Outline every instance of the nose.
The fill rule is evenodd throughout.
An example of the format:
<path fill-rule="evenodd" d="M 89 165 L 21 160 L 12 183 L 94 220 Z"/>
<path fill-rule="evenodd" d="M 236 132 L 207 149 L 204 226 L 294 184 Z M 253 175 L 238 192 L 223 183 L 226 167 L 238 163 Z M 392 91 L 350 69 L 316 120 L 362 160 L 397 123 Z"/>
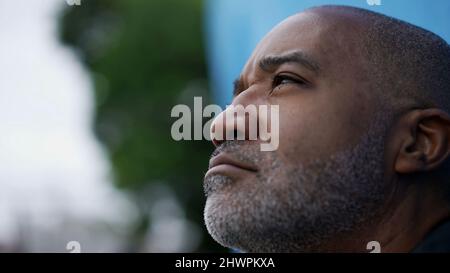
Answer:
<path fill-rule="evenodd" d="M 244 106 L 239 104 L 233 104 L 229 106 L 215 118 L 211 125 L 210 133 L 212 142 L 216 147 L 229 140 L 256 140 L 258 137 L 258 113 L 256 105 L 248 105 Z"/>

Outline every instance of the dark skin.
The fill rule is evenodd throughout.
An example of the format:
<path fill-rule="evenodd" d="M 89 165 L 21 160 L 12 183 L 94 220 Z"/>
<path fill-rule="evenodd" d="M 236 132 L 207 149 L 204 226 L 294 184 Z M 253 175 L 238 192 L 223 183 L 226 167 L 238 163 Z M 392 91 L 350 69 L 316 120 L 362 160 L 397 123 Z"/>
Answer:
<path fill-rule="evenodd" d="M 376 92 L 368 92 L 370 77 L 367 72 L 365 61 L 357 47 L 359 36 L 364 30 L 363 19 L 351 15 L 337 16 L 331 9 L 316 9 L 288 18 L 268 34 L 257 47 L 245 66 L 237 83 L 233 104 L 280 105 L 280 129 L 278 154 L 285 162 L 304 164 L 315 158 L 322 158 L 345 149 L 357 143 L 360 136 L 366 132 L 375 112 L 379 111 Z M 441 185 L 448 179 L 438 171 L 448 159 L 450 148 L 450 116 L 445 112 L 435 108 L 417 109 L 417 105 L 412 103 L 405 107 L 390 128 L 385 142 L 384 181 L 388 198 L 384 202 L 379 219 L 351 234 L 328 241 L 326 245 L 321 246 L 321 250 L 366 252 L 366 242 L 373 240 L 380 242 L 383 252 L 410 252 L 434 226 L 450 215 L 449 205 L 442 195 Z M 252 175 L 247 172 L 229 172 L 235 179 L 245 181 Z M 221 126 L 226 130 L 234 130 L 234 126 L 226 124 L 219 118 L 213 123 L 213 127 Z M 222 143 L 212 136 L 216 147 Z"/>

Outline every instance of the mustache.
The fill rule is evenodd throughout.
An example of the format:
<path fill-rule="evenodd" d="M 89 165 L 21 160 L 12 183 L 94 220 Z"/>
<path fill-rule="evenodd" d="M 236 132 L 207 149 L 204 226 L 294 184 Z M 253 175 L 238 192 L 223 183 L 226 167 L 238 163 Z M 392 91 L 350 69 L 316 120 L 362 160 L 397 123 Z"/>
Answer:
<path fill-rule="evenodd" d="M 243 162 L 243 163 L 247 163 L 251 165 L 257 165 L 260 161 L 262 154 L 260 151 L 259 143 L 247 141 L 242 141 L 232 140 L 230 141 L 225 141 L 218 146 L 213 152 L 210 158 L 213 158 L 221 153 L 225 153 Z"/>
<path fill-rule="evenodd" d="M 246 141 L 238 141 L 232 140 L 234 141 L 225 141 L 218 146 L 213 152 L 211 155 L 211 159 L 221 153 L 233 153 L 237 151 L 242 147 L 247 145 L 249 144 L 242 143 Z"/>

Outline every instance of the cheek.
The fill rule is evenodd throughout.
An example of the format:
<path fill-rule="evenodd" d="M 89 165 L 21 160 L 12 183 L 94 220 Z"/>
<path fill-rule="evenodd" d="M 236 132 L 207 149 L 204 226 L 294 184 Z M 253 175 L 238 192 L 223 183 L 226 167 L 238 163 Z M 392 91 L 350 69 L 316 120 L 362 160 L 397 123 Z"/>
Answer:
<path fill-rule="evenodd" d="M 350 107 L 339 106 L 339 104 L 330 105 L 329 103 L 323 103 L 319 100 L 314 102 L 312 101 L 303 100 L 300 102 L 290 101 L 280 106 L 280 124 L 279 147 L 278 152 L 281 158 L 291 162 L 304 163 L 315 159 L 328 158 L 329 156 L 347 148 L 351 145 L 357 143 L 358 137 L 364 131 L 360 127 L 361 122 L 356 122 L 356 120 L 361 120 L 361 116 L 358 117 L 357 111 L 352 111 Z"/>

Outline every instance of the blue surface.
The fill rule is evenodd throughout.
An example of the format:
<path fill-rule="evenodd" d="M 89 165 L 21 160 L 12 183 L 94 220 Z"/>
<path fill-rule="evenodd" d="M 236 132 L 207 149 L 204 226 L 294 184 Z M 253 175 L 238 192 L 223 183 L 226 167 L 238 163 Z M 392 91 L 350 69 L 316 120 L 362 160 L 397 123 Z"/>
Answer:
<path fill-rule="evenodd" d="M 258 42 L 272 27 L 287 17 L 309 7 L 328 4 L 338 4 L 355 6 L 383 13 L 409 22 L 434 32 L 450 42 L 450 0 L 381 0 L 381 6 L 370 6 L 366 0 L 254 0 L 207 0 L 205 11 L 207 46 L 207 53 L 214 97 L 217 103 L 223 107 L 231 102 L 232 83 L 239 74 L 243 66 Z"/>

